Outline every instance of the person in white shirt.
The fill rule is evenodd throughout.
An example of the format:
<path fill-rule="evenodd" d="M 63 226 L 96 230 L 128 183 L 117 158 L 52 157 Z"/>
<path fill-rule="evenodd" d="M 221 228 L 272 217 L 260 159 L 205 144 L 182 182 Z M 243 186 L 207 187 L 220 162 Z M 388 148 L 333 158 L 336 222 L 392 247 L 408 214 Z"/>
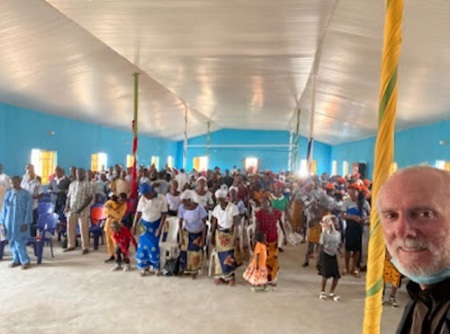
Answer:
<path fill-rule="evenodd" d="M 0 164 L 0 211 L 1 211 L 3 203 L 4 197 L 6 193 L 10 188 L 11 190 L 11 181 L 9 177 L 9 176 L 4 173 L 3 172 L 3 166 L 4 165 Z"/>
<path fill-rule="evenodd" d="M 160 258 L 159 239 L 167 214 L 168 209 L 166 200 L 164 196 L 156 193 L 153 187 L 146 183 L 139 185 L 139 191 L 141 195 L 138 203 L 137 210 L 134 220 L 133 227 L 133 234 L 139 233 L 138 247 L 136 253 L 137 266 L 141 271 L 141 276 L 145 276 L 149 274 L 151 268 L 155 271 L 157 276 L 161 276 L 160 265 Z"/>
<path fill-rule="evenodd" d="M 3 166 L 4 165 L 0 164 L 0 185 L 2 185 L 9 190 L 11 187 L 11 180 L 8 175 L 6 175 L 3 171 Z"/>
<path fill-rule="evenodd" d="M 184 169 L 180 169 L 180 171 L 175 177 L 175 179 L 178 183 L 178 191 L 183 192 L 184 188 L 185 185 L 189 183 L 189 178 Z"/>
<path fill-rule="evenodd" d="M 319 264 L 319 273 L 322 277 L 321 286 L 321 291 L 318 298 L 325 300 L 327 296 L 325 292 L 326 283 L 329 278 L 332 278 L 332 285 L 328 296 L 335 301 L 339 301 L 341 298 L 334 293 L 341 275 L 340 274 L 337 257 L 338 252 L 340 255 L 341 233 L 335 229 L 339 224 L 336 216 L 332 215 L 327 215 L 322 218 L 323 231 L 320 238 L 320 242 L 321 248 Z"/>
<path fill-rule="evenodd" d="M 178 190 L 178 183 L 176 180 L 172 180 L 170 188 L 170 191 L 165 195 L 168 205 L 168 215 L 171 216 L 175 216 L 175 218 L 178 214 L 178 210 L 181 204 L 181 194 Z"/>
<path fill-rule="evenodd" d="M 107 199 L 109 191 L 109 182 L 105 173 L 101 172 L 98 179 L 96 183 L 96 201 L 97 203 L 101 202 L 105 202 Z"/>
<path fill-rule="evenodd" d="M 206 177 L 202 176 L 197 179 L 197 186 L 194 192 L 194 201 L 205 208 L 207 210 L 211 210 L 213 207 L 214 203 L 213 201 L 211 192 L 208 190 L 207 186 L 207 182 Z"/>
<path fill-rule="evenodd" d="M 215 196 L 219 203 L 213 210 L 212 219 L 212 229 L 211 244 L 215 246 L 217 254 L 217 262 L 215 266 L 215 284 L 218 285 L 224 282 L 228 283 L 231 287 L 235 285 L 235 271 L 236 267 L 235 250 L 237 232 L 236 228 L 240 218 L 239 211 L 236 205 L 230 201 L 227 201 L 228 190 L 224 187 L 216 191 Z"/>
<path fill-rule="evenodd" d="M 31 231 L 31 236 L 36 236 L 36 230 L 38 215 L 38 200 L 44 196 L 41 184 L 38 177 L 35 173 L 34 167 L 31 163 L 26 166 L 26 173 L 23 177 L 21 183 L 21 188 L 25 189 L 32 195 L 33 203 L 33 222 L 31 226 L 30 233 Z"/>
<path fill-rule="evenodd" d="M 67 195 L 65 213 L 67 217 L 67 228 L 68 246 L 64 251 L 66 252 L 75 250 L 76 234 L 76 226 L 79 225 L 81 234 L 82 254 L 84 255 L 89 253 L 89 246 L 90 242 L 89 227 L 90 205 L 95 195 L 96 185 L 86 178 L 86 170 L 79 168 L 76 172 L 77 179 L 70 183 Z"/>

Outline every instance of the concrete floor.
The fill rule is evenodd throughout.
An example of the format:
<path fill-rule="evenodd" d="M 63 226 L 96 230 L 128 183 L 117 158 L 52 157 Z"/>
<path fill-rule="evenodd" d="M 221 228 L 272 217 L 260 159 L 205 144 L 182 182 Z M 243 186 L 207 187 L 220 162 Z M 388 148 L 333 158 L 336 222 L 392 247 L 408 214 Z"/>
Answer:
<path fill-rule="evenodd" d="M 51 259 L 47 247 L 44 251 L 44 264 L 34 265 L 26 272 L 18 268 L 11 269 L 7 267 L 11 259 L 8 250 L 4 259 L 0 264 L 0 333 L 197 333 L 328 333 L 361 333 L 364 304 L 364 278 L 343 277 L 337 290 L 342 299 L 340 303 L 318 299 L 320 277 L 312 267 L 304 269 L 300 265 L 306 246 L 301 244 L 298 248 L 286 247 L 280 258 L 281 269 L 278 287 L 271 293 L 252 293 L 242 278 L 243 266 L 238 272 L 237 285 L 233 288 L 226 286 L 214 286 L 212 279 L 204 275 L 195 280 L 185 277 L 140 277 L 137 271 L 125 272 L 111 272 L 112 265 L 102 263 L 106 257 L 104 248 L 81 257 L 81 251 L 62 253 L 59 245 L 55 249 L 55 258 Z M 383 314 L 382 333 L 393 333 L 400 318 L 407 299 L 406 292 L 402 288 L 398 293 L 399 309 L 385 306 Z"/>

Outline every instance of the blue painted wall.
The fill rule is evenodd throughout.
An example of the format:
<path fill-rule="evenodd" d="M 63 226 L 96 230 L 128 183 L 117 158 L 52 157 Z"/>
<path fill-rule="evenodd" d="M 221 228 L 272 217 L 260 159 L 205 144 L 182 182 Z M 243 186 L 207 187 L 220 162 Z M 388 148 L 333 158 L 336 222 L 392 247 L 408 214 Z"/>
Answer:
<path fill-rule="evenodd" d="M 289 131 L 240 130 L 228 129 L 223 129 L 210 134 L 210 156 L 209 167 L 212 168 L 218 166 L 224 169 L 232 169 L 235 164 L 239 168 L 243 167 L 245 158 L 254 157 L 260 159 L 260 168 L 263 170 L 269 169 L 273 171 L 287 170 L 288 157 Z M 314 159 L 317 160 L 317 169 L 318 173 L 329 172 L 330 168 L 330 164 L 331 146 L 316 141 L 314 148 Z M 202 135 L 188 140 L 188 149 L 187 170 L 193 169 L 193 157 L 206 156 L 206 136 Z M 302 136 L 299 140 L 299 149 L 298 160 L 306 159 L 307 139 Z M 221 145 L 250 145 L 254 144 L 263 145 L 287 145 L 284 147 L 269 147 L 265 148 L 239 147 L 212 147 L 216 144 Z M 179 142 L 179 161 L 182 162 L 183 152 L 183 142 Z M 189 147 L 189 145 L 204 145 L 204 147 Z"/>
<path fill-rule="evenodd" d="M 395 151 L 394 160 L 398 165 L 399 168 L 423 163 L 427 163 L 434 166 L 437 159 L 438 160 L 450 161 L 450 144 L 444 145 L 438 143 L 443 140 L 450 140 L 450 121 L 444 121 L 438 123 L 395 132 Z M 368 175 L 371 176 L 373 172 L 375 137 L 372 138 L 334 146 L 331 149 L 331 161 L 336 160 L 338 163 L 338 173 L 342 174 L 342 164 L 344 160 L 348 161 L 351 165 L 354 162 L 366 162 L 368 166 Z"/>
<path fill-rule="evenodd" d="M 108 157 L 108 165 L 117 164 L 126 165 L 126 155 L 131 153 L 132 131 L 124 131 L 103 126 L 24 109 L 8 105 L 0 104 L 0 161 L 3 165 L 6 173 L 12 175 L 17 174 L 22 175 L 26 164 L 29 163 L 32 149 L 56 150 L 59 165 L 67 170 L 71 166 L 90 168 L 91 153 L 105 152 Z M 145 136 L 140 136 L 139 149 L 139 164 L 150 165 L 151 155 L 160 156 L 160 167 L 164 166 L 169 155 L 177 158 L 177 142 Z M 54 131 L 54 136 L 48 133 Z"/>
<path fill-rule="evenodd" d="M 7 105 L 0 103 L 0 161 L 8 174 L 23 174 L 25 165 L 29 162 L 32 148 L 56 150 L 58 154 L 58 164 L 67 169 L 73 165 L 89 168 L 91 153 L 104 152 L 108 154 L 108 165 L 117 163 L 126 164 L 126 155 L 131 152 L 132 131 L 125 131 Z M 289 131 L 242 130 L 224 129 L 211 133 L 210 145 L 249 145 L 254 144 L 283 145 L 287 146 L 271 148 L 210 147 L 210 167 L 218 166 L 230 169 L 235 165 L 242 169 L 244 158 L 255 157 L 259 159 L 263 170 L 268 169 L 275 171 L 287 170 Z M 425 162 L 433 166 L 437 160 L 450 161 L 450 145 L 441 145 L 439 141 L 450 140 L 450 120 L 429 125 L 396 132 L 395 137 L 395 160 L 400 168 Z M 373 154 L 375 142 L 375 137 L 334 146 L 316 142 L 314 146 L 314 158 L 318 163 L 317 173 L 331 172 L 331 161 L 336 160 L 338 164 L 338 173 L 342 174 L 342 163 L 345 159 L 351 164 L 355 162 L 367 162 L 369 177 L 373 171 Z M 139 163 L 149 165 L 152 154 L 160 157 L 160 167 L 164 166 L 169 155 L 175 157 L 175 166 L 182 167 L 183 157 L 183 143 L 145 136 L 140 136 L 139 155 Z M 206 147 L 190 148 L 188 150 L 188 170 L 192 169 L 193 157 L 206 155 Z M 301 137 L 299 141 L 299 153 L 298 160 L 306 158 L 307 138 Z M 206 145 L 206 135 L 189 139 L 189 145 Z M 54 136 L 48 133 L 54 131 Z"/>

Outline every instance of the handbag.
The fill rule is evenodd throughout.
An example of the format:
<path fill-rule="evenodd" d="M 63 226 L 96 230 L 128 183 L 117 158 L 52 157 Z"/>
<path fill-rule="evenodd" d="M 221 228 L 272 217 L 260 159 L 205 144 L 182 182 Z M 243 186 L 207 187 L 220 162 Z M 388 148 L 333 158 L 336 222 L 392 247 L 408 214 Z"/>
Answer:
<path fill-rule="evenodd" d="M 179 274 L 180 268 L 180 261 L 179 257 L 177 257 L 175 258 L 166 260 L 163 270 L 163 275 L 166 276 L 176 276 Z"/>
<path fill-rule="evenodd" d="M 286 237 L 287 242 L 293 246 L 298 246 L 303 240 L 303 238 L 299 233 L 295 232 L 291 232 L 293 233 L 288 233 Z"/>

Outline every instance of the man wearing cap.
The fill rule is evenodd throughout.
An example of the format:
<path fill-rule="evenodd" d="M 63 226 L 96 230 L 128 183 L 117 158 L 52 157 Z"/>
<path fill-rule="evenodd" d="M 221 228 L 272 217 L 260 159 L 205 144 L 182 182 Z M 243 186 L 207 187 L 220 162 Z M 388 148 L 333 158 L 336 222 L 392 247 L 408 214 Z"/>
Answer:
<path fill-rule="evenodd" d="M 411 333 L 450 333 L 450 211 L 448 203 L 450 202 L 450 173 L 445 171 L 426 166 L 416 166 L 403 169 L 391 176 L 380 190 L 377 200 L 377 208 L 379 213 L 387 248 L 397 269 L 412 281 L 406 286 L 411 300 L 406 308 L 397 332 L 398 334 Z"/>
<path fill-rule="evenodd" d="M 141 276 L 147 276 L 152 268 L 155 271 L 157 276 L 161 276 L 160 265 L 160 260 L 159 237 L 165 221 L 168 210 L 167 202 L 164 196 L 157 193 L 152 186 L 147 183 L 144 183 L 139 186 L 139 191 L 141 196 L 139 200 L 136 213 L 133 224 L 133 235 L 137 232 L 139 236 L 138 247 L 136 253 L 137 266 L 141 271 Z"/>

